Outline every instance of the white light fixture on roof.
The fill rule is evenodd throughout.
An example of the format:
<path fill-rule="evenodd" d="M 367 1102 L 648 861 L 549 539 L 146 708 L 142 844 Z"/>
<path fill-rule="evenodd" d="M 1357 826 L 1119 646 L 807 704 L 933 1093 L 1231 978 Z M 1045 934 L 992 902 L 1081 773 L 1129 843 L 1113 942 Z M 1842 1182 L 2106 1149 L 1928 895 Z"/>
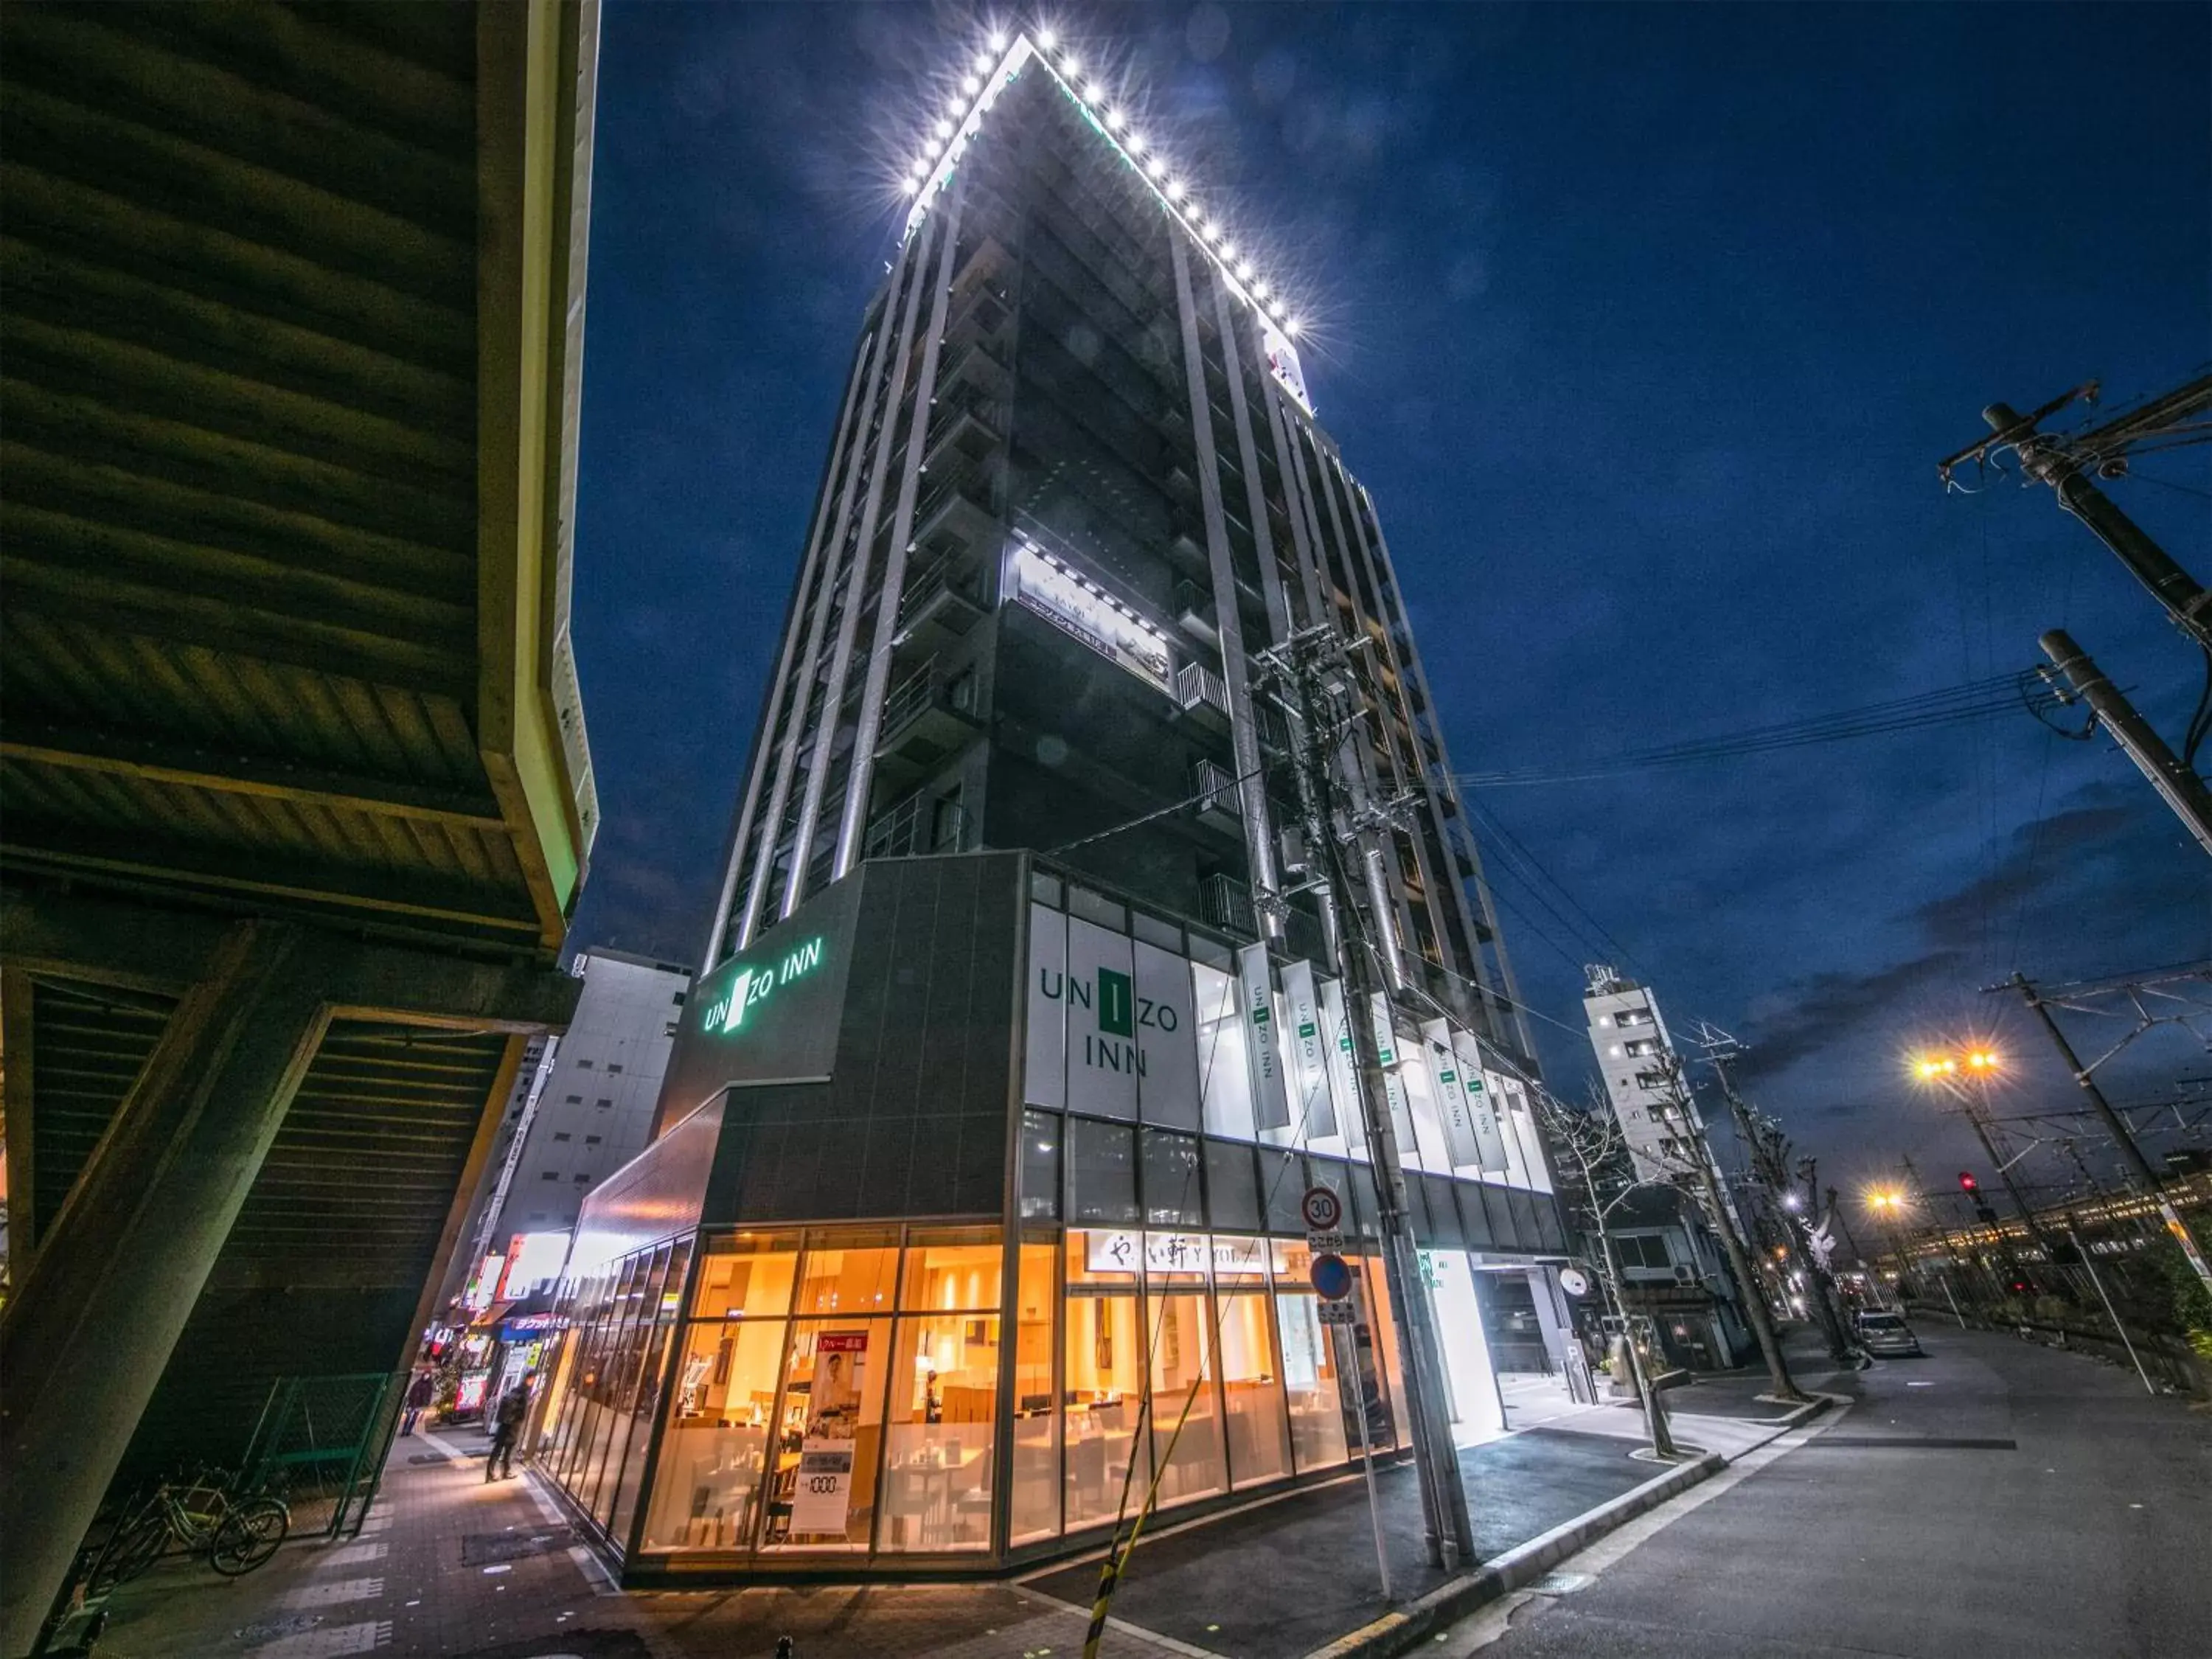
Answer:
<path fill-rule="evenodd" d="M 1125 124 L 1126 118 L 1118 109 L 1109 109 L 1105 113 L 1105 121 L 1109 129 L 1119 131 Z"/>
<path fill-rule="evenodd" d="M 1267 298 L 1269 291 L 1268 284 L 1263 281 L 1255 284 L 1253 290 L 1256 297 L 1263 301 Z"/>
<path fill-rule="evenodd" d="M 971 95 L 980 92 L 983 84 L 980 77 L 971 76 L 963 82 L 963 90 Z"/>
<path fill-rule="evenodd" d="M 1163 156 L 1154 155 L 1149 164 L 1150 172 L 1157 178 L 1164 174 L 1167 163 Z"/>
<path fill-rule="evenodd" d="M 1003 52 L 1006 44 L 1006 38 L 1002 31 L 994 30 L 988 37 L 988 44 L 991 52 Z"/>
<path fill-rule="evenodd" d="M 919 176 L 907 178 L 902 181 L 902 187 L 905 193 L 911 195 L 919 192 L 923 179 Z"/>
<path fill-rule="evenodd" d="M 1301 327 L 1300 320 L 1291 317 L 1285 325 L 1286 333 L 1294 337 L 1299 333 Z"/>
<path fill-rule="evenodd" d="M 1166 193 L 1171 200 L 1181 200 L 1184 193 L 1183 187 L 1179 180 L 1170 179 L 1166 182 L 1165 188 Z"/>
<path fill-rule="evenodd" d="M 1104 90 L 1099 83 L 1094 81 L 1086 84 L 1084 89 L 1084 96 L 1086 102 L 1097 104 L 1102 101 L 1104 95 Z"/>
<path fill-rule="evenodd" d="M 1139 134 L 1131 133 L 1125 140 L 1125 147 L 1133 156 L 1141 156 L 1146 148 L 1145 141 Z"/>
<path fill-rule="evenodd" d="M 975 64 L 975 69 L 980 73 L 988 73 L 993 66 L 993 61 L 991 54 L 988 52 L 978 56 Z"/>
<path fill-rule="evenodd" d="M 1234 246 L 1227 240 L 1224 235 L 1219 243 L 1219 251 L 1224 261 L 1233 259 L 1235 256 Z"/>
<path fill-rule="evenodd" d="M 950 121 L 941 121 L 937 124 L 935 131 L 937 137 L 940 139 L 949 138 L 955 129 Z"/>
<path fill-rule="evenodd" d="M 1051 51 L 1057 44 L 1055 33 L 1051 30 L 1047 28 L 1040 31 L 1036 37 L 1036 42 L 1040 48 L 1046 51 Z"/>
<path fill-rule="evenodd" d="M 1237 268 L 1237 275 L 1240 281 L 1249 283 L 1254 270 L 1249 262 L 1240 262 Z"/>
<path fill-rule="evenodd" d="M 1071 52 L 1061 58 L 1061 66 L 1063 72 L 1071 78 L 1078 73 L 1079 64 L 1074 54 Z"/>

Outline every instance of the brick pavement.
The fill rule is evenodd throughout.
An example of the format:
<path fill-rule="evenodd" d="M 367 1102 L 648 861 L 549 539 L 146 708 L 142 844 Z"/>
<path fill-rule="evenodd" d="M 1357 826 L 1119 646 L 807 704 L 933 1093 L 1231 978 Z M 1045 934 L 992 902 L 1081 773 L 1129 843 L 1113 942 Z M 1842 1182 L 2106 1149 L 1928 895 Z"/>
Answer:
<path fill-rule="evenodd" d="M 1096 1562 L 1044 1570 L 1026 1582 L 618 1593 L 534 1479 L 483 1481 L 483 1436 L 456 1428 L 397 1441 L 369 1521 L 359 1540 L 290 1544 L 263 1571 L 239 1582 L 219 1579 L 200 1563 L 173 1560 L 117 1595 L 102 1659 L 327 1659 L 350 1654 L 512 1659 L 770 1659 L 780 1635 L 793 1638 L 797 1659 L 886 1659 L 927 1654 L 957 1659 L 1073 1659 L 1080 1649 Z M 1364 1488 L 1356 1479 L 1290 1495 L 1257 1509 L 1162 1529 L 1146 1544 L 1125 1583 L 1103 1650 L 1108 1659 L 1289 1659 L 1372 1617 L 1378 1609 Z M 1486 1557 L 1511 1547 L 1650 1478 L 1650 1467 L 1627 1458 L 1633 1412 L 1579 1407 L 1462 1454 Z M 1383 1472 L 1396 1589 L 1418 1594 L 1433 1575 L 1419 1559 L 1410 1469 Z"/>

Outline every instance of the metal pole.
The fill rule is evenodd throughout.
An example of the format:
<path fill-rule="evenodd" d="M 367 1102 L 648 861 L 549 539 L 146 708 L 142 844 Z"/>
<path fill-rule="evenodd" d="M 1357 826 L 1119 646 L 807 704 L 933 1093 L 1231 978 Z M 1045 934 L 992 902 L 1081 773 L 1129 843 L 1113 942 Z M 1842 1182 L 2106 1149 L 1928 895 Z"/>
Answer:
<path fill-rule="evenodd" d="M 2156 1389 L 2143 1366 L 2124 1326 L 2119 1319 L 2087 1249 L 2083 1244 L 2071 1219 L 2067 1224 L 2068 1234 L 2107 1314 L 2148 1393 L 2155 1395 Z"/>
<path fill-rule="evenodd" d="M 1950 1282 L 1950 1275 L 1948 1265 L 1946 1270 L 1940 1277 L 1939 1281 L 1944 1289 L 1947 1299 L 1955 1321 L 1960 1328 L 1964 1328 L 1966 1322 L 1957 1304 Z"/>
<path fill-rule="evenodd" d="M 2143 1194 L 2156 1204 L 2167 1231 L 2208 1291 L 2212 1291 L 2212 1268 L 2174 1206 L 2163 1192 L 2160 1182 L 2126 1126 L 2081 1064 L 2045 1004 L 2022 975 L 2015 971 L 2008 983 L 2019 991 L 2039 1018 L 2069 1070 L 2088 1098 L 2116 1143 L 2132 1182 Z"/>
<path fill-rule="evenodd" d="M 1346 651 L 1331 625 L 1322 624 L 1285 641 L 1270 657 L 1296 699 L 1302 726 L 1301 791 L 1315 854 L 1320 858 L 1339 921 L 1340 972 L 1346 988 L 1358 1092 L 1375 1182 L 1386 1285 L 1391 1296 L 1431 1563 L 1449 1568 L 1474 1559 L 1473 1529 L 1455 1447 L 1442 1412 L 1443 1373 L 1432 1314 L 1420 1277 L 1418 1250 L 1406 1205 L 1406 1188 L 1370 997 L 1388 993 L 1375 980 L 1364 923 L 1358 909 L 1334 809 L 1334 781 L 1322 745 L 1324 726 L 1316 684 L 1327 659 L 1341 667 Z"/>
<path fill-rule="evenodd" d="M 2063 629 L 2051 629 L 2040 636 L 2039 643 L 2079 696 L 2087 702 L 2103 726 L 2208 853 L 2212 853 L 2212 795 L 2203 781 L 2170 749 L 2123 694 Z"/>
<path fill-rule="evenodd" d="M 1391 1583 L 1380 1511 L 1368 1417 L 1363 1392 L 1358 1402 L 1358 1416 L 1365 1487 L 1369 1501 L 1382 1595 L 1386 1602 L 1392 1598 Z M 1333 1344 L 1338 1357 L 1340 1394 L 1347 1382 L 1357 1389 L 1358 1376 L 1355 1345 L 1343 1340 L 1351 1334 L 1345 1326 L 1331 1326 Z M 1350 1350 L 1351 1364 L 1346 1364 L 1346 1350 Z"/>

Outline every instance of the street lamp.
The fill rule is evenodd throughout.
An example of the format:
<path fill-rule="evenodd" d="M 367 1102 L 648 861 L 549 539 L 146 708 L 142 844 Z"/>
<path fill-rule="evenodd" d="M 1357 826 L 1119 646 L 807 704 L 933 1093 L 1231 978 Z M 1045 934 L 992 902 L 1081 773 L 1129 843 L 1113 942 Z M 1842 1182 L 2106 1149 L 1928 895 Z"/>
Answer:
<path fill-rule="evenodd" d="M 1907 1195 L 1900 1189 L 1893 1188 L 1873 1188 L 1864 1194 L 1864 1202 L 1883 1231 L 1898 1261 L 1898 1288 L 1896 1302 L 1900 1307 L 1909 1260 L 1897 1230 L 1897 1223 L 1907 1208 Z"/>
<path fill-rule="evenodd" d="M 2012 1178 L 2009 1164 L 1998 1151 L 1990 1127 L 1991 1115 L 1989 1091 L 1991 1079 L 2003 1070 L 2002 1056 L 1990 1046 L 1978 1045 L 1961 1049 L 1923 1052 L 1912 1064 L 1912 1072 L 1922 1082 L 1942 1088 L 1958 1102 L 2015 1206 L 2029 1238 L 2048 1259 L 2053 1255 L 2025 1198 Z"/>

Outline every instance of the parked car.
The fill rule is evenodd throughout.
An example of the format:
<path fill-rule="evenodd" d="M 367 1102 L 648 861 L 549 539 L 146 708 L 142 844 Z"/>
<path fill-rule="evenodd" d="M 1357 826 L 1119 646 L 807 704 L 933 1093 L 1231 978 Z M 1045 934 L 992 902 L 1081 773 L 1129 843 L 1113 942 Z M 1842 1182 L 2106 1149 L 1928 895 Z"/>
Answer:
<path fill-rule="evenodd" d="M 1884 1312 L 1861 1312 L 1856 1318 L 1856 1333 L 1859 1341 L 1868 1352 L 1878 1357 L 1923 1357 L 1924 1352 L 1915 1333 L 1899 1313 Z"/>

